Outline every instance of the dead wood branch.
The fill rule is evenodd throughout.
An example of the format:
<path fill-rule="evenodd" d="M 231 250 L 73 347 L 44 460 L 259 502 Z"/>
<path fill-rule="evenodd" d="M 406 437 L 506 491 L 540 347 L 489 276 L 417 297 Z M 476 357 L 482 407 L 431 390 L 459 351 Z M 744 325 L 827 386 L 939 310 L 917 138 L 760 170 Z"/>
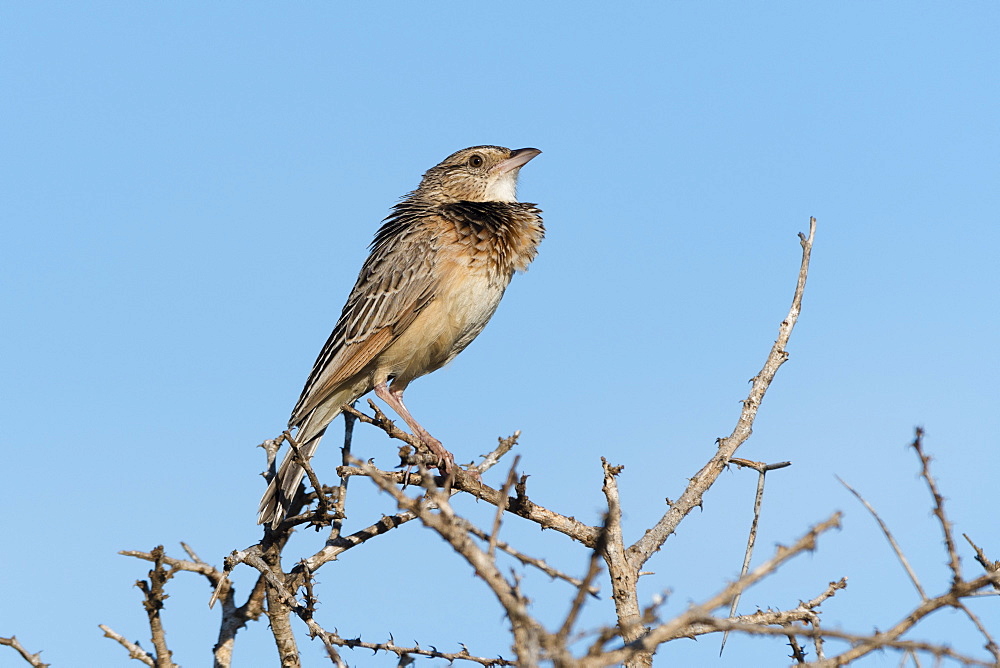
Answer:
<path fill-rule="evenodd" d="M 695 508 L 701 506 L 703 496 L 714 483 L 736 451 L 750 437 L 757 411 L 780 366 L 788 359 L 786 347 L 800 313 L 816 228 L 816 218 L 810 218 L 809 234 L 799 234 L 802 253 L 797 282 L 789 312 L 779 327 L 778 336 L 761 370 L 752 380 L 751 389 L 743 405 L 739 419 L 730 436 L 718 440 L 718 450 L 705 466 L 694 475 L 682 495 L 672 504 L 657 524 L 628 549 L 628 560 L 637 571 L 665 542 L 676 530 L 681 521 Z"/>
<path fill-rule="evenodd" d="M 49 664 L 42 662 L 39 651 L 39 653 L 32 654 L 22 646 L 15 635 L 8 637 L 0 637 L 0 645 L 8 646 L 17 651 L 27 663 L 35 668 L 48 668 Z"/>

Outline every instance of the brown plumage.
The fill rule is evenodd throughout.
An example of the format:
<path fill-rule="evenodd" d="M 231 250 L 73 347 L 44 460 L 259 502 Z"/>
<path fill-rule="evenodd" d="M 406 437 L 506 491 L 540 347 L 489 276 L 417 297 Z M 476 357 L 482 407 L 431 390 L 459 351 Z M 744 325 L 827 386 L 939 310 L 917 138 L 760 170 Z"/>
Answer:
<path fill-rule="evenodd" d="M 540 211 L 532 204 L 516 202 L 516 182 L 519 168 L 541 152 L 533 148 L 512 150 L 495 146 L 477 146 L 458 151 L 425 173 L 419 187 L 396 205 L 375 236 L 371 250 L 334 330 L 319 354 L 288 424 L 298 428 L 296 439 L 304 456 L 312 457 L 328 424 L 350 403 L 373 389 L 436 455 L 446 472 L 452 468 L 453 456 L 410 415 L 401 398 L 409 382 L 446 365 L 480 333 L 493 314 L 514 272 L 527 269 L 544 234 Z M 304 473 L 288 452 L 260 502 L 259 521 L 277 527 L 284 518 Z"/>

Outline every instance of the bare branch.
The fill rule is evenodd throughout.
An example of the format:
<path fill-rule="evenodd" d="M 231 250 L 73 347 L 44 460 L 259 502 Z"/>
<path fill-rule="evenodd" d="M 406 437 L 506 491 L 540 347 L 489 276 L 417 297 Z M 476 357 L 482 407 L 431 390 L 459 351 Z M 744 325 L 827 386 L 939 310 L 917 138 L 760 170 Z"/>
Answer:
<path fill-rule="evenodd" d="M 591 593 L 591 585 L 596 578 L 600 571 L 600 560 L 606 548 L 607 529 L 602 534 L 606 540 L 599 541 L 598 545 L 591 552 L 588 564 L 588 571 L 579 586 L 569 611 L 561 627 L 556 635 L 556 639 L 558 647 L 564 647 L 585 603 L 587 595 Z M 606 518 L 604 524 L 608 525 L 608 519 Z"/>
<path fill-rule="evenodd" d="M 917 454 L 921 463 L 921 476 L 926 482 L 933 498 L 934 506 L 933 511 L 941 526 L 949 558 L 949 565 L 952 572 L 953 580 L 956 584 L 962 580 L 960 561 L 953 536 L 952 526 L 944 511 L 944 498 L 937 489 L 936 482 L 930 472 L 929 468 L 931 458 L 924 453 L 922 445 L 923 429 L 917 428 L 912 446 Z"/>
<path fill-rule="evenodd" d="M 218 640 L 214 648 L 215 664 L 218 668 L 225 668 L 231 664 L 231 656 L 236 634 L 250 621 L 256 620 L 263 614 L 264 590 L 263 576 L 258 580 L 245 603 L 239 607 L 235 604 L 233 586 L 223 571 L 203 561 L 190 546 L 182 542 L 182 547 L 192 559 L 191 561 L 172 558 L 165 555 L 161 555 L 161 562 L 175 571 L 185 571 L 203 575 L 216 590 L 213 600 L 222 600 L 222 615 Z M 147 561 L 156 561 L 154 553 L 128 550 L 118 553 Z"/>
<path fill-rule="evenodd" d="M 791 462 L 784 462 L 772 465 L 735 459 L 731 462 L 744 466 L 749 466 L 757 470 L 759 474 L 754 506 L 754 514 L 749 534 L 743 563 L 741 569 L 740 578 L 744 577 L 748 571 L 751 561 L 756 538 L 761 509 L 767 471 L 782 468 L 789 466 Z M 742 592 L 739 592 L 733 599 L 729 612 L 729 617 L 733 617 L 736 612 Z M 726 631 L 723 635 L 720 648 L 720 657 L 723 652 L 728 635 Z"/>
<path fill-rule="evenodd" d="M 534 567 L 554 579 L 560 579 L 576 587 L 584 586 L 589 594 L 596 596 L 601 589 L 595 585 L 586 586 L 585 580 L 568 575 L 554 568 L 541 559 L 529 556 L 517 550 L 504 541 L 496 540 L 496 547 L 515 558 L 523 564 Z M 484 541 L 489 541 L 490 536 L 480 529 L 470 524 L 467 528 L 471 534 Z"/>
<path fill-rule="evenodd" d="M 790 547 L 779 546 L 773 556 L 744 577 L 734 581 L 703 603 L 691 606 L 687 611 L 655 627 L 641 637 L 626 644 L 623 648 L 607 652 L 591 660 L 581 661 L 582 667 L 603 666 L 630 661 L 632 657 L 653 651 L 659 645 L 675 638 L 691 636 L 693 626 L 700 623 L 716 625 L 716 630 L 725 630 L 727 620 L 720 620 L 711 616 L 711 612 L 729 603 L 735 595 L 775 572 L 782 564 L 798 554 L 815 549 L 818 537 L 832 528 L 839 528 L 841 515 L 837 512 L 828 519 L 813 527 Z M 782 634 L 786 634 L 786 629 L 775 629 Z"/>
<path fill-rule="evenodd" d="M 452 489 L 456 491 L 464 491 L 495 506 L 501 506 L 507 511 L 536 523 L 543 527 L 564 534 L 588 547 L 593 548 L 599 538 L 601 529 L 581 522 L 573 518 L 550 510 L 533 502 L 527 497 L 524 478 L 515 485 L 516 496 L 511 497 L 485 484 L 471 473 L 460 469 L 455 469 Z M 410 484 L 425 484 L 423 478 L 418 474 L 409 474 L 401 472 L 385 472 L 372 466 L 371 470 L 377 471 L 385 478 L 401 483 L 408 477 Z M 357 467 L 342 467 L 338 469 L 341 475 L 368 475 L 368 468 Z M 433 478 L 435 484 L 443 487 L 446 481 L 444 476 L 437 476 Z"/>
<path fill-rule="evenodd" d="M 346 517 L 346 500 L 349 480 L 341 476 L 341 483 L 337 488 L 337 492 L 334 500 L 333 517 L 328 543 L 336 540 L 341 536 L 343 529 L 343 521 Z M 351 413 L 344 412 L 343 416 L 345 425 L 344 430 L 344 441 L 341 449 L 342 465 L 348 465 L 352 457 L 353 430 L 357 418 Z"/>
<path fill-rule="evenodd" d="M 279 527 L 265 527 L 259 544 L 231 553 L 222 570 L 204 562 L 190 546 L 181 543 L 189 559 L 169 559 L 161 546 L 149 552 L 128 551 L 121 554 L 153 562 L 149 582 L 141 582 L 156 651 L 149 653 L 103 626 L 104 631 L 147 665 L 173 666 L 160 617 L 167 582 L 177 571 L 200 573 L 216 588 L 213 600 L 222 602 L 221 626 L 214 656 L 216 668 L 230 668 L 236 633 L 249 621 L 267 614 L 282 666 L 299 666 L 296 616 L 310 637 L 321 641 L 333 666 L 348 668 L 341 654 L 343 647 L 393 653 L 403 667 L 422 657 L 497 666 L 584 668 L 613 665 L 640 668 L 651 666 L 653 653 L 665 642 L 721 632 L 723 647 L 729 632 L 787 640 L 793 662 L 821 666 L 845 665 L 876 650 L 892 649 L 919 667 L 920 658 L 953 659 L 972 665 L 1000 665 L 1000 651 L 983 622 L 964 599 L 1000 588 L 1000 565 L 990 562 L 983 551 L 973 545 L 987 574 L 969 583 L 963 579 L 953 534 L 918 431 L 914 443 L 944 536 L 953 580 L 949 591 L 933 599 L 928 596 L 884 523 L 860 495 L 844 483 L 875 517 L 923 600 L 888 631 L 856 634 L 822 628 L 820 605 L 846 586 L 846 579 L 830 583 L 821 594 L 792 608 L 736 615 L 742 593 L 804 551 L 815 549 L 820 535 L 840 524 L 839 513 L 816 525 L 790 547 L 781 547 L 759 567 L 752 567 L 767 472 L 791 463 L 768 464 L 734 457 L 749 437 L 764 397 L 788 355 L 786 349 L 801 310 L 817 222 L 811 218 L 808 235 L 800 235 L 802 256 L 791 306 L 761 369 L 753 379 L 732 433 L 719 441 L 710 458 L 652 528 L 630 546 L 624 535 L 618 476 L 623 469 L 602 458 L 604 496 L 607 510 L 600 526 L 592 526 L 534 503 L 528 496 L 527 475 L 516 472 L 521 461 L 516 456 L 499 490 L 482 483 L 482 475 L 512 450 L 520 432 L 502 440 L 478 462 L 444 475 L 431 475 L 438 458 L 426 455 L 423 442 L 398 427 L 371 401 L 372 416 L 345 405 L 346 425 L 339 485 L 325 488 L 289 432 L 262 444 L 268 455 L 268 476 L 273 476 L 276 451 L 286 440 L 314 491 L 296 495 L 295 506 Z M 315 619 L 320 603 L 316 571 L 344 552 L 416 519 L 436 533 L 488 585 L 510 622 L 517 662 L 474 655 L 462 644 L 456 653 L 397 644 L 390 634 L 388 642 L 364 641 L 327 630 Z M 643 565 L 691 513 L 730 463 L 759 473 L 753 517 L 740 576 L 671 619 L 664 619 L 666 592 L 640 607 L 638 587 Z M 584 576 L 572 577 L 500 540 L 507 511 L 591 548 Z M 912 627 L 941 607 L 960 609 L 984 637 L 991 664 L 932 643 L 902 639 Z M 567 612 L 552 633 L 530 611 L 518 568 L 503 570 L 498 563 L 498 550 L 575 587 L 567 596 Z M 348 482 L 355 476 L 367 477 L 395 502 L 394 514 L 347 535 L 346 513 Z M 354 420 L 364 421 L 405 444 L 400 449 L 403 471 L 384 471 L 351 457 Z M 616 619 L 597 630 L 579 631 L 580 619 L 601 573 L 601 557 L 607 565 Z M 329 526 L 329 535 L 321 549 L 286 572 L 282 552 L 297 525 Z M 463 492 L 495 506 L 483 530 L 456 513 L 449 498 Z M 235 588 L 227 575 L 240 563 L 257 570 L 255 585 L 242 607 L 235 603 Z M 824 638 L 845 641 L 848 648 L 830 659 L 824 654 Z M 575 656 L 583 638 L 589 643 L 581 656 Z M 815 645 L 815 660 L 809 663 L 809 642 Z"/>
<path fill-rule="evenodd" d="M 164 606 L 164 602 L 168 596 L 165 592 L 164 585 L 173 575 L 173 571 L 167 571 L 164 567 L 164 554 L 163 546 L 159 545 L 150 552 L 153 559 L 154 567 L 149 573 L 149 581 L 137 581 L 136 585 L 144 593 L 144 604 L 152 636 L 152 641 L 155 651 L 154 662 L 157 668 L 177 668 L 171 659 L 172 654 L 167 645 L 160 612 Z"/>
<path fill-rule="evenodd" d="M 517 666 L 516 662 L 504 659 L 502 657 L 494 658 L 475 656 L 465 647 L 459 652 L 446 652 L 435 649 L 426 649 L 419 645 L 409 646 L 399 646 L 392 640 L 381 643 L 366 642 L 359 638 L 347 639 L 341 638 L 337 634 L 322 630 L 318 625 L 310 625 L 310 631 L 315 637 L 319 637 L 329 645 L 354 649 L 366 649 L 375 652 L 383 651 L 395 654 L 400 657 L 415 656 L 443 659 L 453 662 L 461 660 L 486 666 Z"/>
<path fill-rule="evenodd" d="M 796 637 L 790 632 L 787 636 L 789 642 L 788 644 L 792 651 L 791 657 L 796 663 L 803 664 L 806 662 L 806 653 L 798 643 Z"/>
<path fill-rule="evenodd" d="M 995 640 L 980 619 L 963 602 L 959 602 L 956 607 L 965 613 L 986 641 L 984 647 L 990 652 L 994 659 L 996 665 L 1000 666 L 1000 649 Z"/>
<path fill-rule="evenodd" d="M 262 475 L 268 483 L 276 473 L 276 459 L 280 446 L 284 439 L 284 434 L 275 438 L 266 440 L 256 446 L 265 450 L 266 455 L 267 467 L 266 471 Z"/>
<path fill-rule="evenodd" d="M 216 668 L 227 668 L 231 665 L 233 648 L 238 631 L 246 626 L 247 622 L 259 619 L 264 612 L 264 603 L 266 596 L 265 578 L 261 575 L 257 580 L 246 602 L 240 606 L 235 606 L 233 589 L 231 585 L 227 587 L 222 597 L 222 617 L 217 642 L 213 650 Z"/>
<path fill-rule="evenodd" d="M 743 616 L 735 619 L 715 618 L 705 622 L 700 632 L 716 632 L 727 630 L 753 635 L 774 636 L 787 636 L 790 631 L 801 637 L 823 636 L 828 639 L 844 640 L 850 643 L 865 643 L 873 637 L 867 634 L 854 634 L 838 630 L 779 627 L 769 626 L 755 622 L 745 623 Z M 987 661 L 959 653 L 947 646 L 928 642 L 888 639 L 884 639 L 878 649 L 894 649 L 911 652 L 924 652 L 939 658 L 949 658 L 968 666 L 979 666 L 996 668 L 996 663 L 991 660 Z M 832 668 L 847 665 L 851 661 L 838 657 L 806 663 L 812 668 Z"/>
<path fill-rule="evenodd" d="M 847 588 L 847 578 L 843 577 L 838 581 L 829 583 L 827 589 L 818 596 L 807 602 L 801 602 L 799 608 L 805 610 L 812 612 L 825 601 L 835 595 L 836 591 Z M 813 638 L 817 659 L 821 659 L 825 658 L 823 642 L 824 640 L 823 636 L 817 634 Z M 814 628 L 819 629 L 818 616 L 808 620 L 808 621 Z"/>
<path fill-rule="evenodd" d="M 889 630 L 882 632 L 877 632 L 867 636 L 853 636 L 856 640 L 855 645 L 848 650 L 830 658 L 816 663 L 820 668 L 842 666 L 867 654 L 885 647 L 905 647 L 910 645 L 903 641 L 897 641 L 901 636 L 923 619 L 933 612 L 944 607 L 955 607 L 964 598 L 1000 580 L 1000 574 L 983 575 L 975 580 L 954 583 L 948 592 L 936 597 L 924 600 Z M 930 646 L 943 650 L 948 648 L 923 643 L 918 649 L 931 652 Z M 826 629 L 817 632 L 829 637 L 839 637 Z M 969 665 L 984 665 L 974 662 Z"/>
<path fill-rule="evenodd" d="M 293 608 L 298 606 L 298 602 L 294 594 L 286 588 L 285 583 L 264 559 L 262 551 L 259 545 L 255 545 L 243 550 L 234 550 L 225 560 L 225 572 L 231 572 L 239 563 L 244 563 L 258 570 L 264 577 L 269 587 L 275 590 L 279 596 L 281 602 Z"/>
<path fill-rule="evenodd" d="M 498 505 L 496 509 L 492 530 L 488 542 L 488 553 L 492 559 L 494 557 L 499 533 L 503 517 L 504 508 Z M 516 469 L 520 459 L 520 455 L 515 457 L 510 468 L 505 482 L 500 491 L 503 497 L 507 497 L 517 481 Z"/>
<path fill-rule="evenodd" d="M 972 547 L 976 553 L 976 560 L 984 569 L 988 573 L 994 573 L 1000 570 L 1000 561 L 991 561 L 987 556 L 984 550 L 977 546 L 967 534 L 963 534 L 963 536 Z M 995 585 L 995 588 L 1000 592 L 1000 585 Z"/>
<path fill-rule="evenodd" d="M 581 538 L 581 543 L 590 540 L 590 533 L 598 531 L 571 518 L 561 516 L 531 502 L 521 493 L 515 498 L 509 497 L 505 492 L 491 489 L 464 472 L 458 472 L 452 492 L 456 493 L 466 486 L 472 487 L 479 493 L 475 495 L 491 503 L 498 499 L 502 500 L 501 506 L 507 509 L 515 508 L 520 516 L 531 516 L 545 527 L 560 526 L 566 529 L 563 533 L 572 533 Z M 304 561 L 305 566 L 314 571 L 327 562 L 335 560 L 340 554 L 369 540 L 416 518 L 415 514 L 403 511 L 391 516 L 385 516 L 375 523 L 348 536 L 341 536 L 329 539 L 321 550 Z M 527 564 L 533 565 L 553 577 L 560 578 L 578 587 L 580 581 L 549 567 L 540 560 L 525 556 L 499 539 L 496 546 Z M 406 483 L 423 486 L 427 484 L 422 474 L 374 469 L 387 479 L 399 484 Z M 344 479 L 355 476 L 368 476 L 368 469 L 357 466 L 340 466 L 337 473 Z M 508 450 L 515 437 L 502 440 L 498 449 Z M 489 537 L 485 533 L 476 536 L 488 541 Z M 435 483 L 444 481 L 442 477 L 434 477 Z"/>
<path fill-rule="evenodd" d="M 358 410 L 352 405 L 342 405 L 343 412 L 351 415 L 361 422 L 375 426 L 385 432 L 389 437 L 402 441 L 412 447 L 414 451 L 426 454 L 431 454 L 427 446 L 417 437 L 397 427 L 393 421 L 389 419 L 374 401 L 369 398 L 368 403 L 375 416 L 370 416 Z"/>
<path fill-rule="evenodd" d="M 205 563 L 189 545 L 182 541 L 181 540 L 180 544 L 183 550 L 187 553 L 191 560 L 197 563 L 203 564 Z"/>
<path fill-rule="evenodd" d="M 413 513 L 403 511 L 393 515 L 381 517 L 378 521 L 364 528 L 346 536 L 341 535 L 335 538 L 329 539 L 322 549 L 310 557 L 304 560 L 304 565 L 314 571 L 324 564 L 337 559 L 339 555 L 348 550 L 358 546 L 377 536 L 384 534 L 418 517 Z M 400 476 L 405 475 L 400 472 Z"/>
<path fill-rule="evenodd" d="M 149 666 L 155 666 L 155 660 L 153 656 L 144 650 L 136 643 L 129 641 L 106 625 L 103 624 L 98 626 L 104 633 L 105 637 L 115 640 L 129 651 L 129 658 L 138 660 Z"/>
<path fill-rule="evenodd" d="M 625 642 L 632 642 L 646 633 L 647 629 L 642 623 L 642 616 L 638 600 L 638 592 L 637 585 L 639 577 L 637 568 L 629 561 L 625 546 L 621 521 L 622 511 L 616 477 L 623 470 L 623 466 L 612 466 L 603 456 L 601 460 L 604 473 L 602 490 L 605 496 L 608 509 L 606 516 L 604 534 L 605 538 L 604 557 L 608 566 L 613 598 L 615 604 L 621 636 Z M 637 665 L 648 666 L 652 664 L 651 653 L 643 652 L 629 658 Z"/>
<path fill-rule="evenodd" d="M 511 436 L 504 438 L 498 438 L 498 445 L 491 452 L 484 455 L 482 461 L 477 465 L 470 467 L 470 472 L 477 472 L 481 475 L 498 463 L 500 459 L 508 453 L 513 448 L 520 436 L 521 432 L 517 430 Z"/>
<path fill-rule="evenodd" d="M 11 647 L 21 655 L 29 664 L 35 668 L 48 668 L 49 664 L 42 662 L 40 653 L 31 654 L 22 646 L 15 636 L 8 637 L 0 637 L 0 645 L 5 645 Z"/>
<path fill-rule="evenodd" d="M 836 591 L 847 588 L 847 578 L 845 577 L 840 580 L 835 582 L 830 582 L 826 590 L 818 596 L 810 601 L 801 603 L 800 607 L 807 610 L 813 610 L 827 600 L 835 595 Z"/>
<path fill-rule="evenodd" d="M 152 562 L 159 560 L 162 564 L 168 566 L 175 571 L 187 571 L 204 575 L 212 584 L 217 586 L 218 582 L 226 576 L 223 572 L 215 567 L 200 560 L 191 561 L 172 558 L 161 553 L 158 557 L 155 551 L 149 552 L 130 550 L 122 550 L 118 554 Z M 185 544 L 181 543 L 187 550 L 191 550 Z M 194 553 L 189 551 L 189 555 Z"/>
<path fill-rule="evenodd" d="M 677 501 L 673 503 L 657 524 L 628 549 L 629 560 L 636 567 L 648 560 L 651 555 L 661 547 L 685 517 L 695 508 L 701 506 L 703 495 L 713 484 L 737 450 L 750 436 L 757 411 L 779 368 L 788 358 L 786 347 L 800 312 L 816 227 L 816 218 L 810 218 L 809 235 L 799 234 L 802 251 L 802 257 L 796 287 L 788 314 L 780 326 L 778 336 L 761 370 L 752 380 L 752 385 L 736 425 L 730 436 L 719 440 L 717 452 L 702 469 L 693 476 L 684 492 Z"/>
<path fill-rule="evenodd" d="M 676 635 L 664 641 L 689 638 L 730 629 L 725 623 L 734 622 L 740 625 L 740 631 L 744 631 L 746 627 L 769 626 L 778 626 L 783 628 L 784 632 L 773 631 L 768 633 L 775 635 L 801 634 L 801 630 L 793 625 L 797 623 L 817 624 L 818 616 L 814 609 L 823 601 L 833 596 L 837 590 L 846 588 L 846 578 L 838 582 L 831 582 L 824 592 L 809 602 L 801 602 L 796 608 L 789 610 L 775 610 L 759 611 L 755 613 L 722 619 L 712 617 L 710 621 L 694 623 L 678 631 Z M 591 654 L 599 653 L 601 645 L 620 634 L 610 629 L 604 629 L 599 633 L 602 637 L 600 642 L 591 647 Z M 647 618 L 652 618 L 653 608 L 660 603 L 655 603 L 643 615 Z"/>
<path fill-rule="evenodd" d="M 401 510 L 409 511 L 417 514 L 423 524 L 435 531 L 450 544 L 452 548 L 472 566 L 476 573 L 490 588 L 506 612 L 515 637 L 515 649 L 519 654 L 522 665 L 534 665 L 532 657 L 537 650 L 542 629 L 527 611 L 527 602 L 518 592 L 516 586 L 505 579 L 488 553 L 475 545 L 465 527 L 468 523 L 456 516 L 451 508 L 446 495 L 427 485 L 425 489 L 440 513 L 433 513 L 426 500 L 412 499 L 399 490 L 391 479 L 381 475 L 377 468 L 365 463 L 355 463 L 365 470 L 378 487 L 392 496 Z"/>
<path fill-rule="evenodd" d="M 870 513 L 874 517 L 897 557 L 919 594 L 922 600 L 926 600 L 927 596 L 918 579 L 916 574 L 890 531 L 888 527 L 868 501 L 861 496 L 858 492 L 842 479 L 837 476 L 837 480 L 859 500 Z"/>
<path fill-rule="evenodd" d="M 303 455 L 295 438 L 291 436 L 290 432 L 286 431 L 283 435 L 288 443 L 295 462 L 303 469 L 315 493 L 317 505 L 311 515 L 313 524 L 329 521 L 330 500 L 324 492 L 324 487 L 320 482 L 308 458 Z"/>

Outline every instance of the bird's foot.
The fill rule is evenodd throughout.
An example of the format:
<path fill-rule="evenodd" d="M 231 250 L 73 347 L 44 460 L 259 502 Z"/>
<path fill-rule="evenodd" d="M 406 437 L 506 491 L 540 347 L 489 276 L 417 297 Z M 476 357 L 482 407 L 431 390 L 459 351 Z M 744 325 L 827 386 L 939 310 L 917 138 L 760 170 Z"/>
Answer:
<path fill-rule="evenodd" d="M 443 446 L 441 442 L 425 432 L 421 436 L 422 441 L 437 458 L 437 468 L 446 475 L 451 474 L 454 468 L 454 455 Z"/>
<path fill-rule="evenodd" d="M 430 450 L 431 454 L 437 458 L 436 466 L 443 475 L 444 479 L 443 487 L 446 491 L 450 491 L 454 482 L 455 472 L 454 455 L 444 447 L 440 441 L 432 436 L 425 430 L 422 429 L 418 431 L 418 435 L 423 444 Z"/>

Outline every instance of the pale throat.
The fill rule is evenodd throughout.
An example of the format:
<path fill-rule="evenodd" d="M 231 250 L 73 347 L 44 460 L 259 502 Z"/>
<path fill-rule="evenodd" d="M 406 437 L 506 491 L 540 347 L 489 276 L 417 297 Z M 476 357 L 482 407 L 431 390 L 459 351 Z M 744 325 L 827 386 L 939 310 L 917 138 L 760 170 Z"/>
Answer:
<path fill-rule="evenodd" d="M 516 202 L 517 170 L 501 174 L 496 178 L 490 181 L 487 187 L 485 195 L 485 201 Z"/>

